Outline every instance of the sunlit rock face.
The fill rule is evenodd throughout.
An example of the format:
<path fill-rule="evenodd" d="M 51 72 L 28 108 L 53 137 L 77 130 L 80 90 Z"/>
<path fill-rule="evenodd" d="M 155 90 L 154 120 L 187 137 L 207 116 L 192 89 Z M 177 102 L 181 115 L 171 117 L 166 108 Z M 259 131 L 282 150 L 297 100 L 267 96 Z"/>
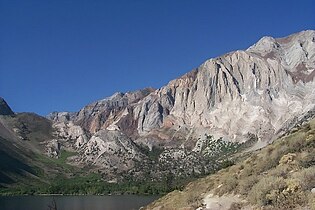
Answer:
<path fill-rule="evenodd" d="M 178 79 L 172 81 L 167 85 L 154 92 L 135 105 L 135 118 L 139 120 L 137 130 L 140 135 L 147 135 L 160 129 L 170 127 L 176 131 L 186 127 L 194 131 L 197 136 L 205 132 L 224 137 L 232 141 L 244 141 L 244 136 L 249 133 L 256 134 L 261 140 L 268 140 L 283 126 L 285 122 L 303 114 L 314 107 L 315 101 L 315 85 L 314 81 L 315 71 L 315 31 L 304 31 L 284 38 L 276 39 L 269 37 L 264 37 L 245 51 L 235 51 L 213 59 L 208 60 L 196 69 Z"/>
<path fill-rule="evenodd" d="M 110 97 L 93 103 L 86 106 L 76 113 L 52 113 L 49 118 L 53 120 L 55 124 L 66 123 L 65 126 L 55 126 L 59 131 L 67 127 L 66 135 L 72 133 L 76 147 L 81 149 L 82 160 L 97 164 L 103 164 L 107 161 L 121 165 L 113 156 L 110 161 L 107 155 L 113 155 L 109 148 L 115 151 L 125 151 L 130 155 L 130 159 L 139 159 L 141 155 L 132 142 L 145 144 L 151 148 L 153 144 L 161 144 L 169 147 L 190 146 L 192 149 L 195 145 L 189 142 L 209 134 L 217 138 L 221 137 L 225 140 L 239 142 L 246 141 L 249 134 L 257 136 L 262 143 L 270 140 L 293 121 L 314 109 L 315 103 L 315 31 L 310 30 L 301 32 L 282 38 L 263 37 L 255 44 L 247 49 L 228 53 L 222 56 L 208 60 L 197 68 L 177 79 L 171 81 L 166 85 L 157 90 L 150 88 L 128 93 L 117 93 Z M 120 167 L 131 168 L 133 161 L 127 161 Z M 121 138 L 125 142 L 118 142 Z"/>

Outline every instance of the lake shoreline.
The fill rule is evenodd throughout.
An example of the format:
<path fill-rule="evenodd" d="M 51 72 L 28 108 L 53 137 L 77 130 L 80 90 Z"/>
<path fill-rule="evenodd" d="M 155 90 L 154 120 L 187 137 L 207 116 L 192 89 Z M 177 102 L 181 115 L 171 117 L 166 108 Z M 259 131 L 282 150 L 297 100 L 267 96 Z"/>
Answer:
<path fill-rule="evenodd" d="M 36 195 L 28 196 L 24 195 L 14 196 L 0 196 L 0 202 L 1 210 L 13 210 L 11 209 L 20 210 L 30 209 L 35 210 L 42 210 L 46 208 L 54 203 L 58 206 L 58 210 L 84 210 L 88 209 L 99 210 L 104 210 L 104 206 L 106 206 L 106 210 L 120 210 L 122 209 L 127 210 L 138 209 L 160 198 L 162 196 L 126 195 L 114 195 L 110 196 L 106 195 L 102 196 L 94 195 L 62 195 L 59 194 L 55 195 Z"/>
<path fill-rule="evenodd" d="M 36 194 L 38 193 L 30 194 L 15 194 L 5 193 L 1 194 L 0 192 L 0 197 L 4 197 L 9 196 L 7 197 L 14 196 L 123 196 L 127 195 L 144 196 L 162 196 L 167 194 L 143 194 L 129 193 L 125 192 L 123 193 L 119 193 L 101 194 Z"/>

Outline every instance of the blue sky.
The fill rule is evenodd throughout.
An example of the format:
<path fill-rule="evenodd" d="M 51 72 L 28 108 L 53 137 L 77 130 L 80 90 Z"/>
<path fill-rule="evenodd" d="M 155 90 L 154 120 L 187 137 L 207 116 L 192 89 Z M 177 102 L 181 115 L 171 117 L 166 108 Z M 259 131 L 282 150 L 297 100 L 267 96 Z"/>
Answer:
<path fill-rule="evenodd" d="M 125 0 L 93 0 L 89 1 L 77 0 L 0 0 L 0 95 L 6 99 L 15 112 L 27 111 L 45 115 L 53 111 L 76 111 L 90 102 L 107 97 L 118 91 L 123 92 L 149 87 L 159 88 L 175 78 L 198 66 L 207 59 L 238 49 L 246 49 L 264 35 L 280 37 L 306 29 L 315 29 L 315 0 L 268 0 L 263 1 L 245 0 L 207 0 Z"/>

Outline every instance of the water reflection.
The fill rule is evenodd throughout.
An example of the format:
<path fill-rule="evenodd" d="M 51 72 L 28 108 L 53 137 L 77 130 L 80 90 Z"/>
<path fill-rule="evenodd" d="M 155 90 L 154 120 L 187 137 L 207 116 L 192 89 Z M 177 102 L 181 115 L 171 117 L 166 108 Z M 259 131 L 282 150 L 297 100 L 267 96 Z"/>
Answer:
<path fill-rule="evenodd" d="M 1 210 L 23 210 L 27 209 L 38 210 L 49 210 L 49 205 L 52 206 L 53 198 L 55 199 L 58 210 L 129 210 L 138 209 L 142 206 L 146 205 L 151 202 L 158 198 L 158 196 L 148 196 L 126 195 L 114 195 L 112 196 L 6 196 L 0 197 L 0 204 Z"/>

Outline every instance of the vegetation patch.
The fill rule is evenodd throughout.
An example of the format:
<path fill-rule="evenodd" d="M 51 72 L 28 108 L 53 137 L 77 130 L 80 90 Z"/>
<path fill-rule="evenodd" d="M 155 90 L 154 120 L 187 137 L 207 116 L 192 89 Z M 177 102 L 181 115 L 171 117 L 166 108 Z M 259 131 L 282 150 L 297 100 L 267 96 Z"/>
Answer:
<path fill-rule="evenodd" d="M 248 154 L 244 154 L 244 158 L 236 164 L 221 170 L 216 173 L 190 183 L 181 191 L 175 191 L 149 205 L 148 210 L 157 207 L 164 207 L 160 209 L 172 209 L 188 207 L 202 206 L 198 201 L 211 193 L 220 196 L 230 194 L 240 195 L 248 203 L 235 203 L 230 209 L 238 209 L 247 205 L 258 208 L 271 209 L 289 209 L 300 208 L 315 209 L 315 194 L 310 191 L 315 188 L 315 119 L 301 126 L 288 134 L 262 149 Z M 223 151 L 231 152 L 233 149 Z M 187 196 L 191 196 L 190 200 Z"/>

